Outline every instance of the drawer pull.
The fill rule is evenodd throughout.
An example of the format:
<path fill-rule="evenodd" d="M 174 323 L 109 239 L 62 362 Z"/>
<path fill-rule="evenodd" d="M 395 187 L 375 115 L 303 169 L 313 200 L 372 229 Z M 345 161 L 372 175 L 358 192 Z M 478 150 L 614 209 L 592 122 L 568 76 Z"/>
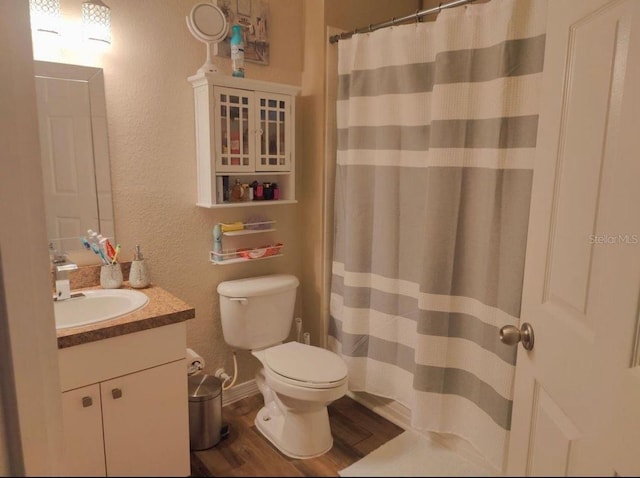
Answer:
<path fill-rule="evenodd" d="M 118 399 L 122 397 L 122 390 L 118 388 L 114 388 L 116 389 L 112 389 L 111 393 L 113 398 L 114 399 Z"/>
<path fill-rule="evenodd" d="M 91 397 L 90 396 L 86 396 L 82 398 L 82 406 L 85 408 L 92 406 L 92 404 L 93 402 Z"/>

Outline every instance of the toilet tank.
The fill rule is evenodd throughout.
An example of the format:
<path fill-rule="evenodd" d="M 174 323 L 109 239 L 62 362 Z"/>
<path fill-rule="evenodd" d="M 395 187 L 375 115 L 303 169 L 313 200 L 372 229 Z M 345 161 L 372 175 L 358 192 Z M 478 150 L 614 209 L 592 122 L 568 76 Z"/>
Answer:
<path fill-rule="evenodd" d="M 220 301 L 221 324 L 225 342 L 233 348 L 249 350 L 255 350 L 271 346 L 284 341 L 289 335 L 292 326 L 296 294 L 299 281 L 294 275 L 274 274 L 249 278 L 221 282 L 217 288 Z"/>

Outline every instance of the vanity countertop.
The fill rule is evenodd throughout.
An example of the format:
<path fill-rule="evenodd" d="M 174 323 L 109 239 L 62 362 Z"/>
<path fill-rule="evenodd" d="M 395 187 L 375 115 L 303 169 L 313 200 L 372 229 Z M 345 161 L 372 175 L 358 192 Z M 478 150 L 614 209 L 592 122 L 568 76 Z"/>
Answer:
<path fill-rule="evenodd" d="M 180 322 L 195 318 L 195 309 L 173 295 L 161 288 L 152 284 L 146 288 L 136 290 L 146 294 L 149 298 L 148 304 L 140 309 L 128 314 L 112 319 L 87 325 L 57 330 L 58 349 L 65 348 L 131 333 Z M 80 289 L 74 289 L 74 292 L 101 288 L 97 286 Z M 124 282 L 122 288 L 131 289 L 128 282 Z"/>

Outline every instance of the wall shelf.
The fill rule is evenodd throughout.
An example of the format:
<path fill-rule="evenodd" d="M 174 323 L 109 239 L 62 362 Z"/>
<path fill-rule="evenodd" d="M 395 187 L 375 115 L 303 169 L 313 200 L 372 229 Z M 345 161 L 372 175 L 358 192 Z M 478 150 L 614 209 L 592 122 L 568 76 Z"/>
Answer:
<path fill-rule="evenodd" d="M 267 228 L 269 229 L 259 230 L 243 230 L 231 231 L 223 232 L 223 236 L 230 236 L 228 237 L 255 234 L 267 232 L 272 232 L 276 230 L 275 228 Z"/>
<path fill-rule="evenodd" d="M 215 265 L 225 265 L 281 257 L 284 244 L 280 243 L 273 244 L 264 244 L 258 247 L 243 247 L 228 249 L 224 249 L 220 252 L 210 251 L 210 261 Z M 215 226 L 221 228 L 221 242 L 223 237 L 235 238 L 263 233 L 273 232 L 276 230 L 275 225 L 275 221 L 261 221 L 244 223 L 240 222 L 230 223 L 219 223 Z"/>
<path fill-rule="evenodd" d="M 239 263 L 246 262 L 252 262 L 262 260 L 276 258 L 285 255 L 282 253 L 261 257 L 254 258 L 238 257 L 238 253 L 235 251 L 226 253 L 218 254 L 210 250 L 210 258 L 211 262 L 215 265 L 226 265 Z M 281 245 L 280 249 L 283 247 Z"/>
<path fill-rule="evenodd" d="M 295 200 L 263 200 L 261 201 L 253 201 L 231 202 L 226 202 L 217 204 L 205 203 L 201 203 L 199 202 L 195 204 L 200 207 L 212 209 L 220 208 L 239 207 L 248 207 L 259 206 L 276 205 L 295 204 L 299 201 Z"/>

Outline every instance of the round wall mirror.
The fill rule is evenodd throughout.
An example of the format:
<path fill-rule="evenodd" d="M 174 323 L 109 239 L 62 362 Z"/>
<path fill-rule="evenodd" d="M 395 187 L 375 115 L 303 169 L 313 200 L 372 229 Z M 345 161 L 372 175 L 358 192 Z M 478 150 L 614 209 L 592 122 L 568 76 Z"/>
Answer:
<path fill-rule="evenodd" d="M 217 73 L 217 69 L 211 60 L 211 47 L 215 46 L 227 36 L 229 26 L 226 18 L 221 9 L 212 3 L 202 2 L 193 6 L 189 14 L 186 18 L 187 25 L 190 31 L 195 38 L 205 43 L 207 48 L 207 54 L 206 61 L 198 71 L 199 72 Z"/>

